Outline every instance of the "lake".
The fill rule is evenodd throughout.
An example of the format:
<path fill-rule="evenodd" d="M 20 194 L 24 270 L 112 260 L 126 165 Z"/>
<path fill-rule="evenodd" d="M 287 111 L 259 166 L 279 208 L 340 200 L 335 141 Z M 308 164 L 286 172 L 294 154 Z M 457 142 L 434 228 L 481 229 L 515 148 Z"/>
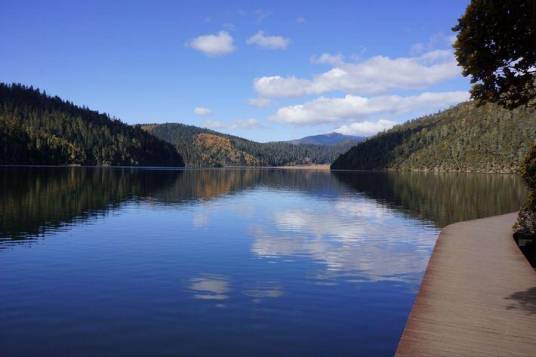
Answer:
<path fill-rule="evenodd" d="M 504 175 L 346 172 L 270 169 L 167 170 L 118 168 L 0 168 L 0 355 L 4 356 L 250 356 L 255 355 L 390 356 L 394 353 L 440 228 L 450 223 L 518 210 L 526 191 L 519 177 Z"/>

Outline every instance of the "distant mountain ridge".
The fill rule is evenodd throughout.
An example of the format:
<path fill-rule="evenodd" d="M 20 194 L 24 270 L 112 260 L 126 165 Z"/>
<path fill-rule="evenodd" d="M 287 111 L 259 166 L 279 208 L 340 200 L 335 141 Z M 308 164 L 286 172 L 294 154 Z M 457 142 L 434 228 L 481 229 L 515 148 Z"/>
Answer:
<path fill-rule="evenodd" d="M 472 102 L 465 102 L 454 107 L 435 114 L 422 117 L 394 127 L 371 138 L 357 145 L 336 159 L 331 166 L 332 169 L 367 170 L 383 169 L 451 171 L 497 173 L 516 173 L 530 146 L 536 142 L 536 107 L 521 107 L 514 110 L 508 110 L 493 104 L 478 106 Z"/>
<path fill-rule="evenodd" d="M 187 166 L 196 167 L 252 166 L 285 166 L 315 164 L 330 164 L 335 158 L 355 145 L 354 141 L 338 143 L 330 145 L 318 145 L 305 143 L 296 144 L 288 142 L 275 142 L 261 143 L 203 128 L 177 123 L 166 123 L 162 124 L 145 124 L 139 125 L 142 129 L 169 143 L 173 144 L 184 159 Z"/>
<path fill-rule="evenodd" d="M 335 145 L 343 143 L 358 143 L 364 141 L 366 138 L 362 136 L 355 136 L 342 134 L 334 132 L 332 133 L 315 135 L 311 136 L 307 136 L 300 139 L 291 140 L 286 142 L 294 144 L 304 144 L 327 145 Z"/>

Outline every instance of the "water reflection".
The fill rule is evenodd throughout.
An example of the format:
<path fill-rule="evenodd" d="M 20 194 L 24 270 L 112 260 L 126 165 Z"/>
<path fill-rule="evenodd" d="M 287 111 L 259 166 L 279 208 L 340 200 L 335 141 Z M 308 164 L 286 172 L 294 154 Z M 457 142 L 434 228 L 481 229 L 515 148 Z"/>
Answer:
<path fill-rule="evenodd" d="M 257 188 L 302 192 L 320 198 L 336 198 L 352 192 L 363 195 L 375 202 L 416 218 L 430 221 L 439 227 L 453 222 L 513 211 L 518 209 L 527 191 L 518 177 L 506 175 L 399 173 L 357 173 L 339 172 L 334 174 L 316 171 L 252 169 L 238 170 L 202 170 L 180 171 L 126 169 L 44 168 L 1 168 L 0 173 L 0 238 L 12 238 L 19 239 L 42 235 L 48 230 L 56 230 L 119 208 L 125 201 L 151 202 L 161 205 L 188 205 Z M 355 235 L 359 227 L 341 226 L 326 212 L 322 226 L 305 212 L 286 212 L 275 219 L 283 226 L 286 220 L 298 227 L 300 220 L 310 221 L 309 231 L 319 235 L 323 228 L 341 235 Z M 193 218 L 194 225 L 200 227 L 208 225 L 208 213 L 204 212 Z M 336 211 L 368 209 L 360 206 L 348 206 L 348 202 L 338 202 L 345 206 Z M 233 207 L 250 216 L 254 207 Z M 372 213 L 381 211 L 373 208 Z"/>
<path fill-rule="evenodd" d="M 495 175 L 456 173 L 391 172 L 334 172 L 337 179 L 346 184 L 354 190 L 390 207 L 415 217 L 428 220 L 440 227 L 456 222 L 511 212 L 518 210 L 527 193 L 526 189 L 520 177 L 513 175 Z"/>
<path fill-rule="evenodd" d="M 174 182 L 183 172 L 159 171 L 149 172 L 141 170 L 127 169 L 115 170 L 107 169 L 59 168 L 0 168 L 0 238 L 6 238 L 21 239 L 41 235 L 50 230 L 56 230 L 68 225 L 96 216 L 103 215 L 110 211 L 118 208 L 126 200 L 138 198 L 149 198 L 151 193 Z"/>
<path fill-rule="evenodd" d="M 193 297 L 197 299 L 206 300 L 226 300 L 229 296 L 227 295 L 230 290 L 229 282 L 224 277 L 216 275 L 207 275 L 195 278 L 192 278 L 189 288 L 193 293 Z"/>
<path fill-rule="evenodd" d="M 341 355 L 392 356 L 440 226 L 458 220 L 517 210 L 525 192 L 518 179 L 511 176 L 402 174 L 386 173 L 338 173 L 268 169 L 175 171 L 136 169 L 44 168 L 0 168 L 0 321 L 2 353 L 9 355 L 69 355 L 78 350 L 90 355 L 138 356 L 155 355 L 216 355 L 228 350 L 231 355 Z"/>
<path fill-rule="evenodd" d="M 422 229 L 418 221 L 409 221 L 403 218 L 393 210 L 364 197 L 349 197 L 304 208 L 298 207 L 274 213 L 272 222 L 264 226 L 256 228 L 254 232 L 255 239 L 251 249 L 257 256 L 271 258 L 305 256 L 325 265 L 326 270 L 318 274 L 319 283 L 344 275 L 372 281 L 385 280 L 414 280 L 419 278 L 426 265 L 437 231 L 432 229 Z"/>
<path fill-rule="evenodd" d="M 260 302 L 264 299 L 270 298 L 271 299 L 280 297 L 284 295 L 284 292 L 281 286 L 278 283 L 268 282 L 266 283 L 259 283 L 254 287 L 246 289 L 243 293 L 245 295 L 252 298 L 254 302 Z"/>
<path fill-rule="evenodd" d="M 229 279 L 224 276 L 215 274 L 201 274 L 200 276 L 190 279 L 187 289 L 191 292 L 194 299 L 205 300 L 226 300 L 230 298 L 231 286 Z M 251 286 L 246 285 L 241 292 L 245 296 L 252 298 L 252 302 L 260 302 L 264 299 L 271 299 L 280 297 L 284 295 L 284 291 L 280 284 L 276 282 L 271 282 L 257 281 Z"/>

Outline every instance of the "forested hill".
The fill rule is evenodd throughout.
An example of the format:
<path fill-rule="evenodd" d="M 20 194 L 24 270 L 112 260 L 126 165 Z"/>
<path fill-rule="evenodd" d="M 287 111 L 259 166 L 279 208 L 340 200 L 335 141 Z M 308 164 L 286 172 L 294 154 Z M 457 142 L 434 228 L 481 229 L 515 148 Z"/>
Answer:
<path fill-rule="evenodd" d="M 338 156 L 352 147 L 355 143 L 348 142 L 332 145 L 293 144 L 286 142 L 278 142 L 260 143 L 198 127 L 174 123 L 165 124 L 148 124 L 140 126 L 145 130 L 158 137 L 176 146 L 177 150 L 184 158 L 186 165 L 195 167 L 250 166 L 274 166 L 312 164 L 329 164 Z"/>
<path fill-rule="evenodd" d="M 359 144 L 341 156 L 331 165 L 331 169 L 352 169 L 357 170 L 380 169 L 401 169 L 511 173 L 517 171 L 530 146 L 536 142 L 536 109 L 523 107 L 513 110 L 507 110 L 495 105 L 489 104 L 478 106 L 471 102 L 466 102 L 447 110 L 411 121 L 379 134 Z"/>
<path fill-rule="evenodd" d="M 33 88 L 15 84 L 9 85 L 0 83 L 0 164 L 42 164 L 121 165 L 166 166 L 184 166 L 182 158 L 171 145 L 153 136 L 137 127 L 130 126 L 108 116 L 73 104 L 56 97 L 51 97 Z"/>

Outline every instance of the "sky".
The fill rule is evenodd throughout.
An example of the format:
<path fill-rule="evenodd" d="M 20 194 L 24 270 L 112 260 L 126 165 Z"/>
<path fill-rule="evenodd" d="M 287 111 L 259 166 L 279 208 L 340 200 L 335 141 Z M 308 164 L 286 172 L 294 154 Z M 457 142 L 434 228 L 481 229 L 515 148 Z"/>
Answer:
<path fill-rule="evenodd" d="M 73 102 L 110 115 L 130 124 L 173 122 L 205 127 L 259 141 L 289 140 L 305 136 L 333 132 L 369 136 L 412 118 L 436 112 L 468 99 L 469 80 L 463 77 L 453 55 L 452 44 L 455 35 L 451 30 L 467 6 L 469 0 L 354 1 L 52 1 L 0 0 L 0 82 L 30 85 Z"/>

